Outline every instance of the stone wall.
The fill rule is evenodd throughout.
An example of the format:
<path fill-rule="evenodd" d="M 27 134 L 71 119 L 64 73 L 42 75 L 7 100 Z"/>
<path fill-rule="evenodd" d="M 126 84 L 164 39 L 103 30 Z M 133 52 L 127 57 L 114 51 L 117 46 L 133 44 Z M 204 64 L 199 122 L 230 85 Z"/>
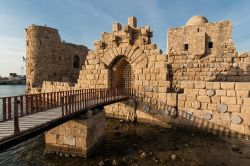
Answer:
<path fill-rule="evenodd" d="M 53 92 L 64 91 L 75 90 L 74 87 L 75 86 L 71 83 L 67 82 L 56 82 L 48 81 L 44 81 L 42 85 L 41 91 L 42 93 Z"/>
<path fill-rule="evenodd" d="M 180 87 L 184 89 L 184 93 L 178 95 L 178 110 L 188 113 L 190 120 L 194 117 L 213 123 L 220 126 L 224 128 L 230 129 L 243 134 L 250 135 L 249 129 L 250 121 L 250 108 L 249 110 L 250 102 L 250 82 L 214 82 L 192 81 L 182 81 Z"/>
<path fill-rule="evenodd" d="M 233 42 L 231 33 L 232 29 L 232 25 L 231 21 L 226 21 L 211 23 L 204 17 L 200 16 L 196 16 L 191 18 L 185 26 L 177 28 L 171 28 L 168 33 L 168 53 L 164 54 L 151 40 L 153 33 L 149 26 L 137 27 L 137 22 L 135 17 L 129 17 L 127 25 L 123 26 L 119 23 L 112 24 L 112 32 L 103 32 L 100 40 L 94 42 L 95 50 L 88 50 L 88 55 L 79 70 L 78 78 L 76 83 L 71 85 L 69 81 L 63 82 L 57 82 L 63 80 L 52 80 L 48 81 L 48 74 L 43 75 L 47 69 L 43 61 L 35 57 L 33 61 L 27 57 L 28 66 L 30 66 L 27 72 L 28 80 L 33 80 L 43 87 L 37 90 L 45 92 L 76 89 L 101 88 L 123 88 L 125 68 L 129 68 L 131 76 L 129 78 L 130 86 L 144 96 L 145 100 L 155 99 L 165 103 L 170 109 L 178 107 L 180 113 L 185 112 L 185 117 L 190 122 L 194 122 L 192 118 L 196 117 L 200 119 L 202 123 L 210 123 L 248 135 L 248 109 L 250 73 L 250 53 L 238 53 Z M 143 102 L 135 103 L 131 102 L 127 101 L 113 104 L 105 107 L 106 115 L 111 117 L 131 119 L 136 118 L 140 121 L 161 124 L 173 123 L 180 124 L 184 124 L 184 120 L 169 118 L 166 113 L 166 110 L 148 109 L 148 105 Z M 33 48 L 39 47 L 39 42 L 41 37 L 35 37 Z M 41 28 L 54 33 L 54 38 L 58 38 L 58 32 L 53 29 Z M 48 46 L 38 49 L 39 55 L 44 54 Z M 63 71 L 59 66 L 54 69 L 50 69 L 48 73 L 53 72 L 58 70 Z M 29 53 L 32 49 L 28 50 L 27 56 L 38 55 Z M 34 30 L 42 27 L 32 27 Z M 35 74 L 41 72 L 41 77 Z M 54 52 L 50 50 L 46 55 Z M 224 113 L 217 110 L 226 110 Z M 57 50 L 63 51 L 63 47 Z M 31 82 L 29 81 L 28 88 Z"/>
<path fill-rule="evenodd" d="M 93 150 L 93 148 L 97 146 L 102 140 L 103 137 L 105 133 L 106 125 L 106 121 L 104 112 L 100 112 L 91 117 L 85 118 L 79 118 L 72 120 L 69 121 L 52 129 L 45 134 L 45 151 L 54 153 L 55 152 L 57 153 L 68 154 L 87 157 L 86 156 L 90 155 Z"/>
<path fill-rule="evenodd" d="M 78 88 L 117 88 L 112 86 L 112 83 L 115 71 L 125 62 L 131 66 L 131 73 L 133 73 L 133 84 L 131 88 L 133 88 L 140 92 L 144 93 L 148 96 L 162 99 L 162 100 L 166 101 L 166 93 L 171 88 L 168 80 L 167 61 L 166 55 L 162 54 L 161 50 L 157 49 L 156 45 L 151 43 L 152 33 L 149 26 L 140 27 L 136 27 L 136 20 L 133 16 L 128 19 L 128 23 L 122 30 L 122 26 L 118 23 L 113 24 L 113 31 L 109 33 L 104 32 L 100 40 L 95 42 L 96 50 L 89 51 L 85 64 L 80 72 L 78 81 L 75 87 Z"/>
<path fill-rule="evenodd" d="M 107 117 L 112 118 L 122 119 L 130 121 L 137 121 L 145 123 L 153 124 L 158 125 L 165 127 L 169 127 L 170 126 L 171 118 L 172 118 L 167 111 L 171 111 L 171 108 L 175 108 L 177 104 L 172 104 L 175 106 L 168 108 L 160 109 L 152 107 L 153 106 L 146 102 L 140 102 L 134 103 L 130 101 L 132 100 L 128 100 L 126 101 L 117 103 L 106 106 L 105 107 L 105 112 Z M 177 102 L 176 97 L 176 95 L 171 95 L 173 101 Z"/>
<path fill-rule="evenodd" d="M 183 27 L 169 29 L 168 34 L 168 61 L 169 71 L 175 87 L 180 87 L 179 81 L 187 80 L 206 81 L 239 81 L 241 82 L 250 81 L 249 66 L 249 53 L 237 53 L 233 42 L 231 33 L 232 29 L 231 21 L 221 21 L 223 22 L 208 23 L 208 22 L 192 24 L 192 25 L 187 24 Z M 191 21 L 196 18 L 190 18 Z"/>
<path fill-rule="evenodd" d="M 26 89 L 27 93 L 31 92 L 33 88 L 37 91 L 41 90 L 42 82 L 45 81 L 53 81 L 72 82 L 76 82 L 81 68 L 84 63 L 87 54 L 88 48 L 82 45 L 78 45 L 67 43 L 61 41 L 60 36 L 57 30 L 49 27 L 32 25 L 26 29 L 26 76 Z"/>

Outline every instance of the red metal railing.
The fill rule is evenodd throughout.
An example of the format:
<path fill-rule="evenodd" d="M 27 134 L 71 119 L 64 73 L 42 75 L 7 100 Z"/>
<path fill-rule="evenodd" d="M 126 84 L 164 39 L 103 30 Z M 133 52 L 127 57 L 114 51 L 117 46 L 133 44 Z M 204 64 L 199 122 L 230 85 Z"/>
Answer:
<path fill-rule="evenodd" d="M 81 110 L 85 110 L 94 106 L 98 105 L 102 105 L 111 101 L 117 100 L 127 96 L 129 95 L 128 91 L 115 89 L 87 89 L 85 90 L 80 90 L 79 93 L 65 96 L 61 97 L 62 116 L 66 116 L 79 111 Z"/>
<path fill-rule="evenodd" d="M 20 133 L 19 124 L 19 117 L 21 117 L 40 112 L 55 108 L 62 106 L 62 116 L 69 115 L 69 114 L 80 110 L 86 108 L 99 104 L 112 101 L 110 100 L 115 100 L 122 96 L 124 97 L 128 92 L 124 90 L 112 89 L 84 89 L 80 90 L 76 90 L 55 92 L 48 93 L 30 94 L 19 96 L 4 97 L 0 98 L 2 110 L 0 106 L 0 116 L 1 114 L 0 122 L 8 121 L 14 119 L 14 133 L 16 134 Z"/>
<path fill-rule="evenodd" d="M 104 105 L 112 102 L 113 101 L 117 101 L 124 98 L 129 96 L 134 98 L 138 101 L 145 103 L 152 107 L 159 109 L 165 109 L 169 110 L 173 109 L 164 102 L 146 96 L 145 93 L 140 93 L 133 89 L 87 89 L 66 91 L 54 92 L 49 93 L 29 94 L 20 96 L 4 97 L 0 98 L 2 107 L 1 112 L 2 118 L 0 119 L 0 123 L 6 121 L 14 119 L 14 133 L 16 134 L 20 133 L 19 124 L 19 117 L 21 117 L 55 108 L 60 107 L 62 108 L 62 117 L 66 116 L 84 109 L 84 110 L 100 105 Z"/>
<path fill-rule="evenodd" d="M 2 97 L 0 98 L 2 107 L 0 122 L 3 121 L 11 120 L 15 117 L 20 117 L 36 113 L 37 112 L 45 111 L 49 109 L 55 108 L 60 106 L 60 98 L 68 94 L 73 94 L 80 90 L 71 90 L 73 91 L 68 91 L 52 92 L 48 93 L 30 94 L 18 96 Z"/>

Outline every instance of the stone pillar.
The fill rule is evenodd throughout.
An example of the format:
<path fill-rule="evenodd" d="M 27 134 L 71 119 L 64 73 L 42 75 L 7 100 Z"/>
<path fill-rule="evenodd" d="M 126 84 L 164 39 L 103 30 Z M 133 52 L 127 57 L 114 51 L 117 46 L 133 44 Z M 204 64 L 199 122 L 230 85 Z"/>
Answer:
<path fill-rule="evenodd" d="M 112 28 L 113 33 L 114 32 L 121 31 L 122 29 L 122 25 L 119 23 L 113 23 Z"/>
<path fill-rule="evenodd" d="M 96 146 L 102 142 L 105 131 L 106 125 L 105 113 L 102 110 L 97 113 L 93 114 L 92 111 L 79 118 L 74 119 L 67 122 L 52 129 L 45 134 L 45 153 L 57 153 L 65 155 L 78 156 L 86 157 L 89 156 Z"/>
<path fill-rule="evenodd" d="M 131 16 L 133 17 L 128 17 L 128 25 L 134 28 L 138 27 L 137 26 L 137 21 L 136 17 Z"/>

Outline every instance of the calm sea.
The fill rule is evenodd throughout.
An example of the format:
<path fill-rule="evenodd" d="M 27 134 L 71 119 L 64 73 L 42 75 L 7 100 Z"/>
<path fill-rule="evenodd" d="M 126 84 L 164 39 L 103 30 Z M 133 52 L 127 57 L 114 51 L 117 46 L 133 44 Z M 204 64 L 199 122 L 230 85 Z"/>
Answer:
<path fill-rule="evenodd" d="M 0 98 L 1 98 L 2 97 L 14 96 L 19 95 L 24 95 L 25 93 L 25 85 L 0 85 Z M 0 121 L 2 118 L 2 100 L 0 99 L 0 117 Z"/>
<path fill-rule="evenodd" d="M 11 96 L 21 95 L 25 94 L 25 85 L 0 85 L 0 97 L 4 97 Z"/>

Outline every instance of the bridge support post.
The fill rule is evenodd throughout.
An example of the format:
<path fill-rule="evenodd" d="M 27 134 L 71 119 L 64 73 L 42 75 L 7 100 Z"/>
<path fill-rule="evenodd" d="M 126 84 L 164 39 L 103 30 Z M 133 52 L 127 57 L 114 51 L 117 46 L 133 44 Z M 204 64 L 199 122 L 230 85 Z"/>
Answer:
<path fill-rule="evenodd" d="M 69 156 L 67 155 L 76 156 L 88 157 L 94 150 L 103 140 L 105 132 L 106 124 L 105 114 L 104 111 L 99 109 L 100 110 L 89 111 L 81 116 L 67 122 L 52 129 L 45 134 L 45 153 L 56 153 L 62 155 Z"/>

